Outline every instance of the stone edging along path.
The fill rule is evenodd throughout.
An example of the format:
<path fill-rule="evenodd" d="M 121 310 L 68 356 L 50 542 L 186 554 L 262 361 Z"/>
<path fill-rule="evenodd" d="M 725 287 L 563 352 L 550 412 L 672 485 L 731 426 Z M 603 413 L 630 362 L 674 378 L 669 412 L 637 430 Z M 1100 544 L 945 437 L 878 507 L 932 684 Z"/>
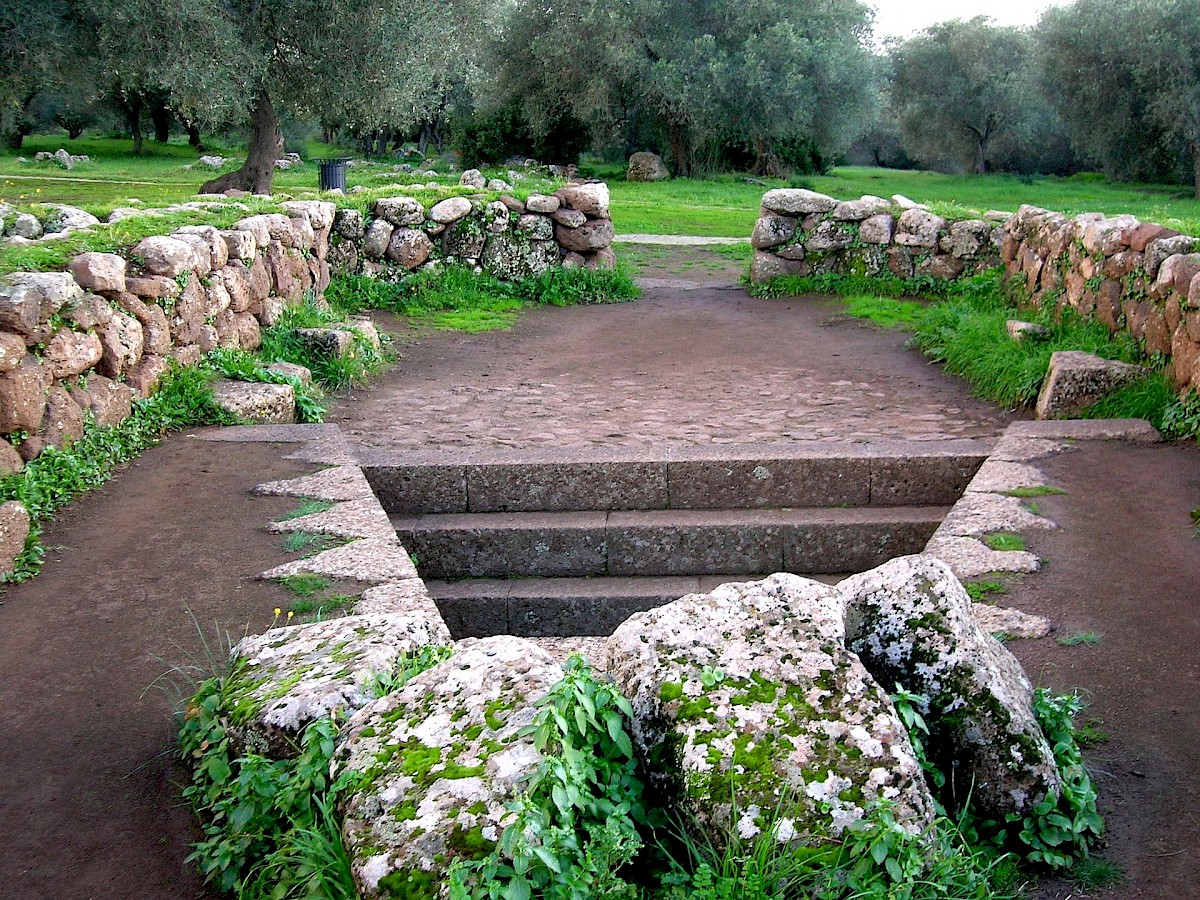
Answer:
<path fill-rule="evenodd" d="M 356 582 L 365 587 L 353 615 L 375 614 L 428 615 L 448 640 L 450 635 L 406 548 L 401 544 L 383 507 L 374 494 L 349 444 L 335 425 L 226 427 L 207 434 L 204 440 L 287 443 L 297 447 L 287 458 L 330 466 L 310 476 L 259 485 L 258 494 L 322 500 L 335 504 L 328 510 L 268 525 L 273 532 L 306 531 L 347 540 L 344 545 L 276 567 L 259 575 L 270 580 L 305 573 Z M 1161 440 L 1157 432 L 1144 420 L 1048 420 L 1010 424 L 923 551 L 944 561 L 961 581 L 993 573 L 1029 573 L 1040 569 L 1040 559 L 1025 550 L 1003 551 L 990 549 L 983 539 L 990 534 L 1057 528 L 1054 522 L 1029 510 L 1013 492 L 1054 487 L 1036 464 L 1039 459 L 1069 450 L 1073 442 L 1085 440 L 1126 440 L 1146 442 Z M 1049 620 L 985 603 L 974 603 L 974 613 L 986 631 L 1018 638 L 1041 638 L 1052 631 Z M 588 638 L 534 638 L 549 649 L 568 652 L 597 642 Z"/>

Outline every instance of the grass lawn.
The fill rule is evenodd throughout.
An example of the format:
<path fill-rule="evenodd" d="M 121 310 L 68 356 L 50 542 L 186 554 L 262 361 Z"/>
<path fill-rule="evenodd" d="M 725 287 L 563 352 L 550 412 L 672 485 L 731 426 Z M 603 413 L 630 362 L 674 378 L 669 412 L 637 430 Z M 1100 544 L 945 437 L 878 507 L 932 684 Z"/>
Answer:
<path fill-rule="evenodd" d="M 796 179 L 794 183 L 841 198 L 900 193 L 944 213 L 960 215 L 991 209 L 1014 210 L 1024 202 L 1072 214 L 1084 212 L 1127 213 L 1200 236 L 1200 204 L 1186 185 L 1109 184 L 1097 175 L 1021 178 L 1009 175 L 967 176 L 861 167 L 837 167 L 825 175 Z M 20 154 L 30 159 L 40 150 L 64 149 L 93 159 L 69 173 L 52 163 L 19 163 L 15 153 L 0 153 L 0 201 L 16 203 L 69 203 L 101 216 L 137 197 L 148 208 L 188 200 L 213 173 L 205 168 L 183 169 L 199 155 L 179 139 L 165 145 L 146 140 L 144 156 L 132 156 L 130 140 L 91 137 L 69 142 L 64 136 L 38 135 L 27 138 Z M 788 186 L 787 181 L 730 175 L 642 184 L 625 182 L 621 165 L 583 165 L 584 174 L 606 179 L 610 186 L 617 232 L 745 237 L 752 231 L 762 193 L 768 188 Z M 390 163 L 369 163 L 349 169 L 348 184 L 378 188 L 386 184 L 418 180 L 398 173 Z M 312 164 L 276 173 L 276 193 L 299 194 L 316 190 L 317 168 Z M 245 151 L 213 143 L 208 152 L 237 158 Z M 306 156 L 337 155 L 338 149 L 310 143 Z M 442 176 L 443 184 L 457 184 L 455 176 Z M 517 183 L 520 190 L 532 187 L 529 183 Z"/>

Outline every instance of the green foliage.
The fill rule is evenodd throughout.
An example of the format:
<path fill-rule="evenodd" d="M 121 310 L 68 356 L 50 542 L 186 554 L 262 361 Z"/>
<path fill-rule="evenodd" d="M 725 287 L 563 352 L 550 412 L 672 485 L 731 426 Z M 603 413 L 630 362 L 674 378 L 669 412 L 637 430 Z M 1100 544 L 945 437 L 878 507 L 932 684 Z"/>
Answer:
<path fill-rule="evenodd" d="M 566 663 L 564 677 L 542 701 L 534 722 L 524 731 L 544 756 L 523 797 L 511 807 L 515 819 L 505 829 L 496 848 L 481 861 L 457 861 L 450 874 L 452 899 L 528 900 L 532 897 L 583 900 L 590 898 L 634 898 L 634 889 L 620 876 L 620 870 L 632 860 L 641 844 L 636 825 L 646 820 L 641 784 L 636 776 L 632 745 L 625 724 L 633 712 L 627 701 L 607 683 L 597 678 L 580 656 L 574 655 Z"/>
<path fill-rule="evenodd" d="M 1193 389 L 1169 405 L 1164 411 L 1159 426 L 1164 435 L 1171 439 L 1195 439 L 1200 442 L 1200 393 Z"/>
<path fill-rule="evenodd" d="M 274 760 L 252 752 L 238 757 L 230 725 L 230 712 L 225 695 L 229 674 L 204 680 L 186 706 L 180 722 L 179 743 L 181 755 L 192 770 L 191 782 L 182 792 L 201 820 L 204 838 L 195 844 L 189 860 L 196 862 L 208 883 L 243 900 L 353 900 L 357 897 L 347 853 L 342 845 L 336 807 L 338 795 L 353 786 L 356 775 L 348 771 L 333 781 L 329 770 L 338 732 L 338 721 L 331 717 L 310 722 L 301 734 L 295 757 Z M 376 682 L 375 693 L 396 689 L 449 654 L 445 648 L 426 648 L 417 653 L 403 655 L 394 672 Z"/>
<path fill-rule="evenodd" d="M 1076 862 L 1071 873 L 1071 880 L 1086 892 L 1091 892 L 1110 889 L 1121 886 L 1125 880 L 1125 875 L 1122 866 L 1114 861 L 1097 857 L 1090 857 Z"/>
<path fill-rule="evenodd" d="M 926 356 L 945 365 L 947 371 L 968 381 L 976 395 L 1010 407 L 1026 405 L 1036 399 L 1053 353 L 1062 350 L 1080 350 L 1111 359 L 1138 361 L 1142 354 L 1128 334 L 1111 335 L 1102 323 L 1083 320 L 1068 307 L 1055 311 L 1050 304 L 1040 310 L 1019 310 L 1005 298 L 995 280 L 989 284 L 977 283 L 978 290 L 958 294 L 931 306 L 918 324 L 915 341 Z M 1006 321 L 1018 317 L 1029 319 L 1048 328 L 1050 333 L 1048 340 L 1015 342 L 1006 333 Z"/>
<path fill-rule="evenodd" d="M 1043 864 L 1053 869 L 1070 868 L 1076 858 L 1086 858 L 1091 847 L 1103 832 L 1103 820 L 1096 810 L 1096 793 L 1084 764 L 1074 728 L 1075 718 L 1083 708 L 1083 701 L 1076 695 L 1052 695 L 1043 688 L 1034 692 L 1034 714 L 1052 749 L 1063 787 L 1060 797 L 1049 796 L 1033 810 L 1032 814 L 1019 821 L 1019 837 L 1030 849 L 1026 855 L 1033 862 Z"/>
<path fill-rule="evenodd" d="M 1133 418 L 1145 419 L 1157 428 L 1162 428 L 1167 411 L 1180 403 L 1178 396 L 1163 372 L 1155 372 L 1147 377 L 1117 389 L 1083 411 L 1083 417 L 1102 419 Z"/>
<path fill-rule="evenodd" d="M 689 836 L 694 829 L 684 829 L 684 860 L 671 858 L 662 896 L 668 900 L 758 900 L 809 897 L 824 900 L 967 900 L 1001 900 L 1017 896 L 1012 889 L 1014 862 L 1010 856 L 972 846 L 968 835 L 953 821 L 940 816 L 926 834 L 912 834 L 899 822 L 886 802 L 837 836 L 820 839 L 813 845 L 792 844 L 776 836 L 788 827 L 785 821 L 786 798 L 761 833 L 747 840 L 734 828 L 727 828 L 724 846 L 718 850 L 710 843 L 697 844 Z"/>
<path fill-rule="evenodd" d="M 329 580 L 321 576 L 309 574 L 299 574 L 283 577 L 280 581 L 288 590 L 300 597 L 309 597 L 327 589 L 332 584 Z"/>
<path fill-rule="evenodd" d="M 203 836 L 188 859 L 197 863 L 207 882 L 240 898 L 298 898 L 318 896 L 351 900 L 356 894 L 333 810 L 338 793 L 350 783 L 346 776 L 331 784 L 328 771 L 338 730 L 334 719 L 313 721 L 303 732 L 296 757 L 277 761 L 254 753 L 236 758 L 222 699 L 223 679 L 212 679 L 204 683 L 187 707 L 179 732 L 180 752 L 193 769 L 192 781 L 182 792 L 203 821 Z"/>
<path fill-rule="evenodd" d="M 1024 551 L 1026 547 L 1025 541 L 1020 535 L 1006 532 L 997 532 L 983 536 L 983 542 L 992 550 L 1005 552 L 1014 551 Z"/>
<path fill-rule="evenodd" d="M 302 305 L 286 308 L 275 325 L 262 330 L 262 344 L 257 352 L 260 358 L 275 361 L 284 361 L 306 366 L 317 383 L 329 389 L 339 389 L 363 383 L 369 376 L 379 371 L 386 362 L 386 356 L 360 329 L 342 322 L 339 313 L 319 305 L 309 294 Z M 297 331 L 306 328 L 333 328 L 350 331 L 354 336 L 351 350 L 343 356 L 314 352 L 309 344 L 301 338 Z"/>
<path fill-rule="evenodd" d="M 392 672 L 377 672 L 364 686 L 364 693 L 375 698 L 386 696 L 400 689 L 413 678 L 450 657 L 454 650 L 449 647 L 424 646 L 414 651 L 400 653 Z"/>
<path fill-rule="evenodd" d="M 1101 642 L 1103 635 L 1097 632 L 1074 632 L 1057 638 L 1057 642 L 1061 645 L 1071 647 L 1085 645 L 1090 646 L 1099 644 Z"/>
<path fill-rule="evenodd" d="M 1060 495 L 1066 494 L 1066 490 L 1048 485 L 1039 485 L 1014 488 L 1003 492 L 1005 495 L 1016 498 L 1032 498 L 1041 496 Z"/>
<path fill-rule="evenodd" d="M 967 582 L 963 585 L 969 596 L 975 602 L 989 602 L 992 594 L 1002 595 L 1007 593 L 1007 586 L 1001 581 L 994 579 L 987 579 L 977 581 Z"/>
<path fill-rule="evenodd" d="M 296 509 L 282 517 L 279 521 L 287 521 L 293 519 L 316 514 L 327 511 L 332 508 L 335 504 L 330 501 L 305 498 Z"/>
<path fill-rule="evenodd" d="M 302 553 L 308 556 L 330 549 L 341 544 L 344 540 L 328 534 L 316 533 L 301 531 L 295 531 L 287 534 L 284 540 L 283 548 L 286 553 Z"/>

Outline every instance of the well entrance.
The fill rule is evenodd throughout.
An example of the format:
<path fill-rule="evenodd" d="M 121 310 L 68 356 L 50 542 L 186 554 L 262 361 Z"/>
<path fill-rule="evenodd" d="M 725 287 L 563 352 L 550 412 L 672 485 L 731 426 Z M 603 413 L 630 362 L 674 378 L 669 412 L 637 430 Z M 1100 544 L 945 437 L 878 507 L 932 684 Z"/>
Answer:
<path fill-rule="evenodd" d="M 632 614 L 730 580 L 746 580 L 782 571 L 824 578 L 864 571 L 896 556 L 920 551 L 987 456 L 983 443 L 967 440 L 943 442 L 668 448 L 664 450 L 386 453 L 361 461 L 363 469 L 456 638 L 506 633 L 524 636 L 606 635 Z"/>

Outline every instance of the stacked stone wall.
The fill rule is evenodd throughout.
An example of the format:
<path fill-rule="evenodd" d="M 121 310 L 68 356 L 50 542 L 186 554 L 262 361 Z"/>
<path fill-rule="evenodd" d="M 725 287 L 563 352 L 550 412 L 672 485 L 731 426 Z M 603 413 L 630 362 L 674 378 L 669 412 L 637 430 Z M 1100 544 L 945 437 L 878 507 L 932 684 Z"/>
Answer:
<path fill-rule="evenodd" d="M 335 218 L 329 261 L 336 273 L 395 277 L 437 261 L 480 268 L 508 281 L 538 275 L 554 267 L 611 268 L 615 263 L 608 188 L 603 182 L 568 185 L 549 195 L 532 194 L 524 202 L 506 193 L 491 201 L 482 198 L 452 197 L 427 208 L 412 197 L 390 197 L 376 201 L 367 217 L 355 209 L 341 209 Z"/>
<path fill-rule="evenodd" d="M 1168 361 L 1168 372 L 1177 390 L 1200 389 L 1200 239 L 1126 215 L 1109 217 L 1096 213 L 1073 217 L 1025 205 L 1015 214 L 989 212 L 979 219 L 949 220 L 899 196 L 887 200 L 870 196 L 847 202 L 798 188 L 767 191 L 752 237 L 754 252 L 750 279 L 757 284 L 785 275 L 805 276 L 832 273 L 957 279 L 1003 265 L 1009 289 L 1022 301 L 1038 307 L 1069 308 L 1084 318 L 1101 322 L 1113 333 L 1127 331 L 1149 355 Z"/>
<path fill-rule="evenodd" d="M 1124 331 L 1131 335 L 1149 356 L 1167 360 L 1167 370 L 1176 390 L 1200 389 L 1200 251 L 1200 240 L 1160 225 L 1141 222 L 1132 216 L 1105 217 L 1101 214 L 1086 214 L 1074 217 L 1023 205 L 1006 225 L 1001 254 L 1009 282 L 1020 295 L 1037 307 L 1070 308 L 1084 318 L 1104 323 L 1112 333 Z"/>
<path fill-rule="evenodd" d="M 985 218 L 951 221 L 897 195 L 891 200 L 870 196 L 846 202 L 804 189 L 775 189 L 763 195 L 761 211 L 752 236 L 754 253 L 751 271 L 752 282 L 761 283 L 783 275 L 809 276 L 830 273 L 876 276 L 888 274 L 903 278 L 924 276 L 950 280 L 999 266 L 1004 213 L 989 213 Z"/>

